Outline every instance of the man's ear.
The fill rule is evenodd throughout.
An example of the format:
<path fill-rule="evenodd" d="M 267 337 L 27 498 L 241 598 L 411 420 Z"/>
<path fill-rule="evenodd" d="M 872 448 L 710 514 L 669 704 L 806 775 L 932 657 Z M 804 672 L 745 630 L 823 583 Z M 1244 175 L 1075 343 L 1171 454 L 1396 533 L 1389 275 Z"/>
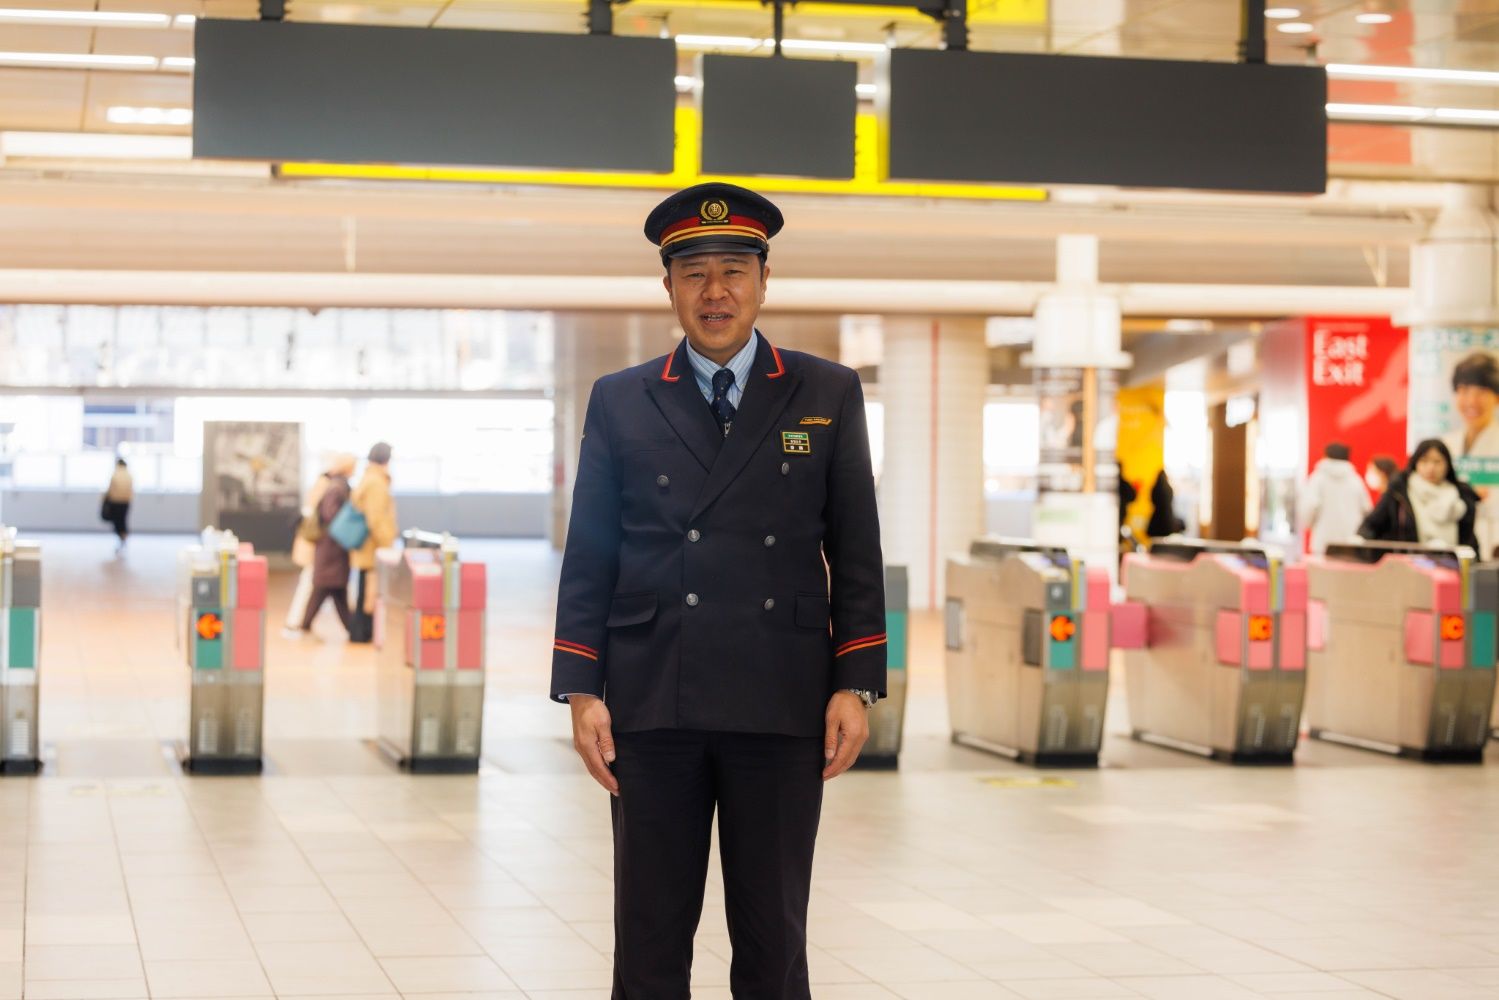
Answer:
<path fill-rule="evenodd" d="M 663 278 L 663 286 L 667 292 L 669 300 L 672 298 L 672 284 L 669 269 Z"/>
<path fill-rule="evenodd" d="M 765 301 L 769 277 L 771 272 L 768 263 L 762 262 L 759 301 L 762 306 Z"/>

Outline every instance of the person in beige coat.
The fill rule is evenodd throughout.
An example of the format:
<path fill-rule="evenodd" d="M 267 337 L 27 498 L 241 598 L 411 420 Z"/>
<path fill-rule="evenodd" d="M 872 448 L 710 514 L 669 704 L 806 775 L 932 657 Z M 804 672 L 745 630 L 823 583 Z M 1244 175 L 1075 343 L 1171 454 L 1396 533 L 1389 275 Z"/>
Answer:
<path fill-rule="evenodd" d="M 351 497 L 352 505 L 364 515 L 368 528 L 368 535 L 363 546 L 351 553 L 351 563 L 357 577 L 357 596 L 350 634 L 352 642 L 367 642 L 371 640 L 378 581 L 374 571 L 376 550 L 392 546 L 399 534 L 396 506 L 391 493 L 391 482 L 388 466 L 391 455 L 391 445 L 380 441 L 370 449 L 366 469 Z"/>

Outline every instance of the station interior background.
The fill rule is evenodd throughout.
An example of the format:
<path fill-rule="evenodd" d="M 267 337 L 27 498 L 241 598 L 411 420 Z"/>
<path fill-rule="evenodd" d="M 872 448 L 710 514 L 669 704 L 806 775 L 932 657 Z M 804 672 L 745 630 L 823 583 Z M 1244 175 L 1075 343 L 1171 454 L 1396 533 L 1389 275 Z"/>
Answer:
<path fill-rule="evenodd" d="M 696 180 L 691 162 L 649 183 L 530 170 L 221 161 L 192 158 L 195 21 L 259 16 L 252 0 L 12 0 L 0 5 L 0 521 L 42 544 L 41 776 L 0 779 L 0 1000 L 385 996 L 558 1000 L 606 995 L 612 946 L 608 809 L 572 753 L 566 710 L 546 702 L 550 625 L 582 406 L 594 377 L 669 352 L 679 337 L 641 221 L 665 191 Z M 1143 535 L 1152 483 L 1165 470 L 1188 536 L 1260 539 L 1302 558 L 1295 492 L 1332 430 L 1307 378 L 1317 328 L 1353 322 L 1405 364 L 1406 327 L 1433 324 L 1432 302 L 1471 299 L 1467 327 L 1499 325 L 1492 185 L 1499 180 L 1499 5 L 1487 0 L 1308 0 L 1270 12 L 1269 62 L 1329 64 L 1328 191 L 1314 196 L 1046 185 L 884 192 L 868 177 L 837 193 L 778 177 L 764 187 L 786 214 L 760 327 L 772 342 L 842 360 L 863 378 L 887 560 L 910 569 L 909 687 L 899 770 L 852 773 L 828 786 L 810 931 L 813 992 L 821 1000 L 995 1000 L 1104 997 L 1499 998 L 1498 783 L 1493 766 L 1445 768 L 1303 739 L 1295 768 L 1240 768 L 1133 741 L 1116 659 L 1100 769 L 1040 770 L 951 742 L 944 668 L 943 563 L 979 536 L 1035 533 L 1042 426 L 1030 356 L 1057 332 L 1036 311 L 1058 287 L 1059 241 L 1083 236 L 1098 260 L 1086 294 L 1117 304 L 1122 351 L 1115 433 L 1124 475 L 1143 495 L 1128 517 Z M 378 723 L 375 651 L 347 643 L 327 612 L 307 640 L 278 634 L 296 573 L 272 551 L 265 654 L 265 772 L 257 777 L 189 777 L 174 755 L 189 726 L 189 675 L 178 631 L 180 554 L 203 526 L 206 423 L 296 421 L 304 488 L 332 454 L 388 441 L 401 527 L 451 532 L 489 575 L 483 753 L 476 777 L 401 774 L 372 746 Z M 1232 62 L 1240 40 L 1240 5 L 1226 0 L 987 0 L 970 8 L 974 50 Z M 578 33 L 585 6 L 574 0 L 293 0 L 289 21 Z M 861 116 L 871 116 L 880 49 L 940 47 L 941 30 L 917 10 L 809 5 L 787 13 L 787 55 L 858 63 Z M 691 108 L 699 53 L 763 54 L 771 13 L 757 3 L 633 0 L 615 11 L 615 33 L 678 39 L 680 104 Z M 715 868 L 698 943 L 693 996 L 728 997 L 728 942 Z M 135 475 L 131 541 L 118 554 L 98 507 L 117 456 Z M 1382 429 L 1403 462 L 1406 382 L 1398 380 Z M 1470 78 L 1360 71 L 1358 67 L 1478 71 Z M 1481 258 L 1476 275 L 1443 265 Z"/>

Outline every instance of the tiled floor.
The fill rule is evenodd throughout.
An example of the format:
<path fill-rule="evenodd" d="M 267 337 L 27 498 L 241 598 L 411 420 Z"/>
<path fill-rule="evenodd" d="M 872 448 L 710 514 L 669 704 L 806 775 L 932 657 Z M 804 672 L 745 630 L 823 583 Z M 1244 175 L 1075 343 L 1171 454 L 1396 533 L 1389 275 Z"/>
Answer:
<path fill-rule="evenodd" d="M 486 765 L 479 777 L 410 777 L 395 773 L 365 741 L 375 726 L 372 652 L 335 641 L 286 642 L 270 631 L 266 712 L 267 774 L 259 778 L 183 778 L 169 748 L 185 732 L 188 676 L 172 640 L 173 565 L 183 539 L 138 537 L 118 561 L 103 536 L 45 536 L 44 777 L 0 781 L 0 1000 L 269 997 L 605 998 L 611 943 L 607 803 L 570 754 L 565 711 L 544 701 L 554 556 L 539 543 L 477 543 L 492 577 Z M 853 773 L 830 785 L 822 826 L 810 937 L 817 1000 L 989 1000 L 1133 997 L 1168 999 L 1499 998 L 1499 767 L 1429 767 L 1324 745 L 1304 745 L 1296 769 L 1234 769 L 1112 738 L 1101 771 L 1061 773 L 1062 783 L 982 781 L 1035 773 L 948 743 L 936 621 L 916 621 L 907 747 L 899 773 Z M 728 947 L 720 892 L 711 883 L 695 969 L 697 998 L 726 998 Z M 274 584 L 273 603 L 284 607 L 289 577 Z M 1122 703 L 1109 728 L 1123 732 Z"/>

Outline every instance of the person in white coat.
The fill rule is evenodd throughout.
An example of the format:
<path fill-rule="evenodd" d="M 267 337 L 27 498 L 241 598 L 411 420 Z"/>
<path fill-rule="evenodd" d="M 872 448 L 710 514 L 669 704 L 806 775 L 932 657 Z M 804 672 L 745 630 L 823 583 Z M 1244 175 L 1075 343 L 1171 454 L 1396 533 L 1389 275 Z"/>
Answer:
<path fill-rule="evenodd" d="M 1303 525 L 1310 528 L 1310 552 L 1315 555 L 1324 554 L 1328 544 L 1356 538 L 1361 524 L 1373 507 L 1364 480 L 1349 460 L 1350 450 L 1345 444 L 1329 443 L 1302 490 L 1299 505 L 1303 513 Z"/>

